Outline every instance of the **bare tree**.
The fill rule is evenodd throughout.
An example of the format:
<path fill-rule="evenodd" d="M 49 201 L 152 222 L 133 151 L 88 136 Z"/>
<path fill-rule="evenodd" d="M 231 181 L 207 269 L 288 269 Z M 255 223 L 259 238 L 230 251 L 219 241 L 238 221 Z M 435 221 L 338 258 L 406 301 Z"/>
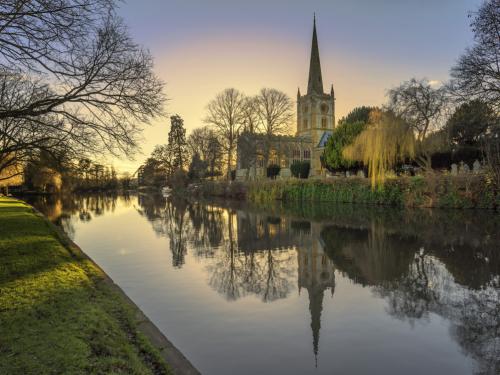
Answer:
<path fill-rule="evenodd" d="M 191 158 L 194 154 L 198 154 L 202 160 L 206 160 L 208 156 L 208 147 L 211 137 L 214 136 L 214 131 L 207 126 L 203 126 L 205 127 L 196 128 L 190 133 L 187 139 L 187 148 Z"/>
<path fill-rule="evenodd" d="M 472 99 L 479 99 L 491 105 L 497 112 L 500 111 L 500 0 L 489 0 L 484 2 L 477 12 L 469 14 L 469 17 L 474 17 L 471 26 L 474 33 L 474 45 L 465 51 L 451 71 L 452 80 L 450 85 L 453 93 L 460 99 L 468 101 Z"/>
<path fill-rule="evenodd" d="M 389 99 L 388 108 L 408 122 L 413 128 L 419 141 L 424 140 L 428 133 L 432 130 L 438 128 L 439 122 L 446 108 L 446 97 L 444 88 L 433 88 L 428 81 L 424 79 L 420 80 L 414 78 L 409 81 L 404 82 L 399 86 L 389 90 L 388 95 Z"/>
<path fill-rule="evenodd" d="M 260 120 L 259 113 L 258 109 L 259 105 L 258 97 L 254 96 L 255 97 L 249 97 L 245 98 L 245 104 L 243 108 L 244 123 L 243 128 L 245 128 L 242 130 L 250 134 L 253 134 L 259 131 L 260 125 Z"/>
<path fill-rule="evenodd" d="M 57 153 L 60 147 L 65 147 L 67 142 L 65 134 L 62 130 L 62 124 L 56 120 L 53 116 L 47 115 L 43 115 L 34 121 L 30 119 L 10 117 L 11 118 L 0 119 L 0 171 L 6 179 L 22 173 L 23 165 L 35 156 L 39 150 L 43 150 L 49 153 Z M 36 89 L 19 74 L 6 72 L 0 72 L 0 108 L 14 108 L 22 104 L 25 99 L 26 92 L 30 91 L 32 95 L 36 95 Z M 39 122 L 48 123 L 52 126 L 39 126 Z"/>
<path fill-rule="evenodd" d="M 245 104 L 245 98 L 243 94 L 234 88 L 229 88 L 220 93 L 209 103 L 207 108 L 208 114 L 204 121 L 208 124 L 213 126 L 219 138 L 226 157 L 227 165 L 227 177 L 229 180 L 231 170 L 233 166 L 233 159 L 236 147 L 237 138 L 245 120 L 244 112 Z"/>
<path fill-rule="evenodd" d="M 115 2 L 111 0 L 5 0 L 0 3 L 0 120 L 0 135 L 14 140 L 20 144 L 23 138 L 5 123 L 15 121 L 34 137 L 31 143 L 22 145 L 24 149 L 31 148 L 35 149 L 47 141 L 63 141 L 79 152 L 96 153 L 106 150 L 114 154 L 129 153 L 136 148 L 141 126 L 152 118 L 161 115 L 164 98 L 162 91 L 163 85 L 152 72 L 152 59 L 149 53 L 133 42 L 121 20 L 114 14 Z M 0 153 L 6 153 L 2 147 Z"/>
<path fill-rule="evenodd" d="M 279 90 L 267 88 L 262 88 L 256 99 L 257 106 L 256 107 L 260 122 L 260 127 L 265 136 L 266 141 L 264 147 L 264 159 L 265 165 L 266 167 L 268 162 L 272 143 L 272 137 L 275 135 L 288 133 L 290 129 L 290 125 L 293 115 L 292 109 L 293 105 L 292 101 L 289 96 Z"/>
<path fill-rule="evenodd" d="M 191 158 L 193 158 L 197 153 L 202 160 L 208 164 L 209 175 L 213 177 L 217 172 L 221 170 L 222 165 L 221 160 L 221 147 L 217 135 L 214 130 L 207 126 L 194 129 L 188 137 L 187 140 L 187 147 Z"/>

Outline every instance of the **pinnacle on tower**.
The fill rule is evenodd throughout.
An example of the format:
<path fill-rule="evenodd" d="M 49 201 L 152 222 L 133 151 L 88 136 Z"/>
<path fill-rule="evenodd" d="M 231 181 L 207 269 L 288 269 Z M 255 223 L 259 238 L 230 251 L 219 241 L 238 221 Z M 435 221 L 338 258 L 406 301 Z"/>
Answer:
<path fill-rule="evenodd" d="M 309 77 L 308 84 L 308 94 L 316 93 L 317 94 L 323 94 L 323 85 L 318 44 L 316 28 L 316 19 L 314 14 L 312 43 L 310 61 Z"/>

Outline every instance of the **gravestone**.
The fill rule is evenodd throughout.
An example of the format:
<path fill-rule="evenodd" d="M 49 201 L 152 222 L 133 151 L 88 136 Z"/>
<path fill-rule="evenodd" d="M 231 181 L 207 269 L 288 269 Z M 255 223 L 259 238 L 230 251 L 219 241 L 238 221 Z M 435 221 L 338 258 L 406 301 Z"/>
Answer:
<path fill-rule="evenodd" d="M 457 176 L 458 174 L 458 168 L 457 164 L 453 163 L 451 166 L 451 175 L 453 176 Z"/>
<path fill-rule="evenodd" d="M 470 168 L 469 168 L 468 164 L 467 164 L 462 161 L 461 160 L 459 170 L 459 174 L 468 174 L 470 172 Z"/>
<path fill-rule="evenodd" d="M 290 178 L 292 176 L 290 168 L 281 168 L 280 172 L 279 174 L 281 178 Z"/>
<path fill-rule="evenodd" d="M 474 174 L 478 174 L 481 173 L 481 163 L 476 159 L 473 164 L 473 172 Z"/>
<path fill-rule="evenodd" d="M 364 171 L 365 170 L 360 169 L 359 171 L 358 169 L 357 176 L 361 178 L 365 178 L 366 177 Z"/>

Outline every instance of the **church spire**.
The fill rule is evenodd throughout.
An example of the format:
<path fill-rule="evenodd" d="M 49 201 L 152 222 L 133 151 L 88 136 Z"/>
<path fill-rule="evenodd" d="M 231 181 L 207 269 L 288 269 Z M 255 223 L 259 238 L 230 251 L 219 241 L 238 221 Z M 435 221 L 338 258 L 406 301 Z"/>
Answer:
<path fill-rule="evenodd" d="M 316 93 L 317 94 L 323 94 L 323 86 L 321 70 L 320 61 L 318 42 L 317 38 L 315 13 L 314 16 L 313 31 L 311 52 L 310 61 L 309 77 L 308 84 L 308 94 Z"/>

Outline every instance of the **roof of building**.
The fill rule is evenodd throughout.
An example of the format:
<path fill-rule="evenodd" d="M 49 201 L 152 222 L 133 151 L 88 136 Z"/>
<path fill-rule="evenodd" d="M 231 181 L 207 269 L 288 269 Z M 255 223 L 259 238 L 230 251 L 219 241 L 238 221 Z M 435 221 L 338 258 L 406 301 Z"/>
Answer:
<path fill-rule="evenodd" d="M 311 142 L 310 136 L 306 135 L 302 136 L 294 135 L 271 135 L 271 142 L 298 142 L 307 143 Z M 267 139 L 267 135 L 262 133 L 252 133 L 244 132 L 239 135 L 238 142 L 245 140 L 263 141 Z"/>
<path fill-rule="evenodd" d="M 322 148 L 325 147 L 328 140 L 333 133 L 333 131 L 325 131 L 322 135 L 319 142 L 317 146 L 318 148 Z"/>

